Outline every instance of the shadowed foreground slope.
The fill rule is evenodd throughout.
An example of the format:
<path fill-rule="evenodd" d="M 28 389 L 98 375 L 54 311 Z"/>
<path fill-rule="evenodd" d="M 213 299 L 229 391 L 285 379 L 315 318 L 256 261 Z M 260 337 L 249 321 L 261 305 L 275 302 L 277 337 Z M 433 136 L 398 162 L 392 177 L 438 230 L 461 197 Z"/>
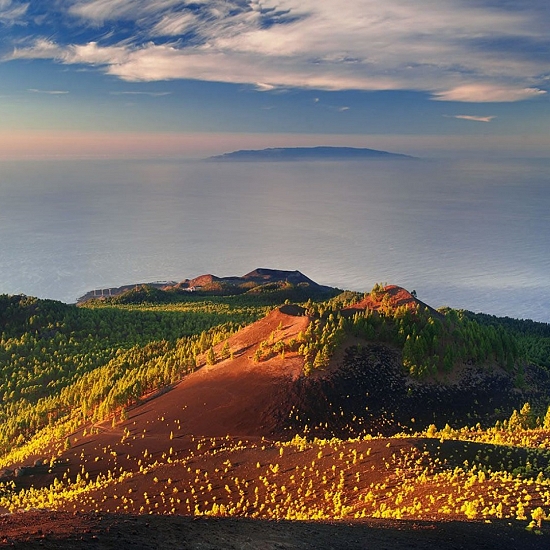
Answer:
<path fill-rule="evenodd" d="M 339 522 L 297 522 L 252 520 L 244 518 L 195 518 L 175 516 L 124 516 L 109 514 L 76 514 L 41 512 L 32 512 L 11 517 L 0 517 L 0 545 L 23 549 L 108 549 L 131 550 L 138 548 L 145 550 L 252 549 L 272 550 L 279 549 L 291 550 L 295 549 L 388 550 L 414 548 L 420 550 L 475 548 L 481 550 L 499 550 L 503 548 L 529 550 L 541 550 L 548 547 L 548 538 L 536 536 L 502 521 L 491 524 L 480 523 L 370 520 L 343 523 Z"/>

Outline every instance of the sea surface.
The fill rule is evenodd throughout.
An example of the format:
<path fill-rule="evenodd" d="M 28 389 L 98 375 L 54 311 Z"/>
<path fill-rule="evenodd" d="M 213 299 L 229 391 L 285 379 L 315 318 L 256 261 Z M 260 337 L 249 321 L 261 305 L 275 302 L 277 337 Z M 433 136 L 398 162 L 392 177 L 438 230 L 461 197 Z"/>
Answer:
<path fill-rule="evenodd" d="M 298 270 L 322 284 L 368 292 L 375 282 L 395 283 L 417 292 L 419 298 L 435 307 L 446 305 L 494 314 L 550 322 L 550 160 L 496 161 L 436 160 L 398 161 L 218 163 L 154 160 L 101 160 L 0 162 L 0 293 L 32 295 L 72 302 L 91 289 L 162 280 L 181 280 L 210 272 L 219 276 L 242 275 L 258 267 Z"/>

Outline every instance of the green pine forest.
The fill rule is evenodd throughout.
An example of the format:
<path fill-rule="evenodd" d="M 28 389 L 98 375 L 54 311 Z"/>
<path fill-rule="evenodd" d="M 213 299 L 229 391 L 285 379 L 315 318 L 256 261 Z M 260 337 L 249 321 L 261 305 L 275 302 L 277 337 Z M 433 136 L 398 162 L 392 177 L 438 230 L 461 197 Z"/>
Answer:
<path fill-rule="evenodd" d="M 24 296 L 0 295 L 0 466 L 19 451 L 30 454 L 35 446 L 61 440 L 80 426 L 107 419 L 124 418 L 127 409 L 156 392 L 162 391 L 202 365 L 230 357 L 231 351 L 225 344 L 217 355 L 213 348 L 243 327 L 261 318 L 273 308 L 289 302 L 298 303 L 312 320 L 307 330 L 286 346 L 274 336 L 262 344 L 253 359 L 261 361 L 293 350 L 304 357 L 304 377 L 327 366 L 336 349 L 350 339 L 382 342 L 401 350 L 404 371 L 416 379 L 433 378 L 443 379 L 459 364 L 483 364 L 490 368 L 501 367 L 514 375 L 519 387 L 523 384 L 523 367 L 528 361 L 550 369 L 550 325 L 446 309 L 435 312 L 419 307 L 415 310 L 388 307 L 375 311 L 341 310 L 361 300 L 365 295 L 351 292 L 335 292 L 330 296 L 288 286 L 236 295 L 163 295 L 161 290 L 142 288 L 104 302 L 91 301 L 78 306 Z M 383 292 L 378 284 L 372 292 Z"/>

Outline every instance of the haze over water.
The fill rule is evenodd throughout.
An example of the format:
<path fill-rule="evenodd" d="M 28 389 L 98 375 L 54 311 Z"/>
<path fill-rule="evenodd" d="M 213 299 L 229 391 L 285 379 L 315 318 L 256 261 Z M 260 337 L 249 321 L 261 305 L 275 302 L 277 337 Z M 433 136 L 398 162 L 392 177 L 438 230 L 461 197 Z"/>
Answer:
<path fill-rule="evenodd" d="M 319 283 L 368 292 L 375 282 L 394 283 L 417 291 L 419 298 L 437 308 L 442 305 L 550 322 L 550 160 L 524 161 L 374 161 L 289 163 L 217 163 L 170 161 L 37 161 L 0 163 L 0 293 L 21 293 L 72 302 L 90 289 L 161 280 L 179 280 L 209 272 L 220 276 L 242 275 L 257 267 L 299 270 Z"/>

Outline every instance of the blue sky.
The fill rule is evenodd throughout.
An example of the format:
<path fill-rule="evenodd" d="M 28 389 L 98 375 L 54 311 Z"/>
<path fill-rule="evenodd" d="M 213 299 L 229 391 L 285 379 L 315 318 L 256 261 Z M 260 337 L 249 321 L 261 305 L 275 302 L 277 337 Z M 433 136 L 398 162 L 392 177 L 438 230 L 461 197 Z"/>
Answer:
<path fill-rule="evenodd" d="M 448 154 L 452 151 L 547 156 L 550 148 L 550 4 L 545 0 L 317 0 L 76 0 L 0 0 L 0 156 L 165 155 L 199 156 L 244 147 L 333 144 L 383 148 L 418 154 Z"/>

